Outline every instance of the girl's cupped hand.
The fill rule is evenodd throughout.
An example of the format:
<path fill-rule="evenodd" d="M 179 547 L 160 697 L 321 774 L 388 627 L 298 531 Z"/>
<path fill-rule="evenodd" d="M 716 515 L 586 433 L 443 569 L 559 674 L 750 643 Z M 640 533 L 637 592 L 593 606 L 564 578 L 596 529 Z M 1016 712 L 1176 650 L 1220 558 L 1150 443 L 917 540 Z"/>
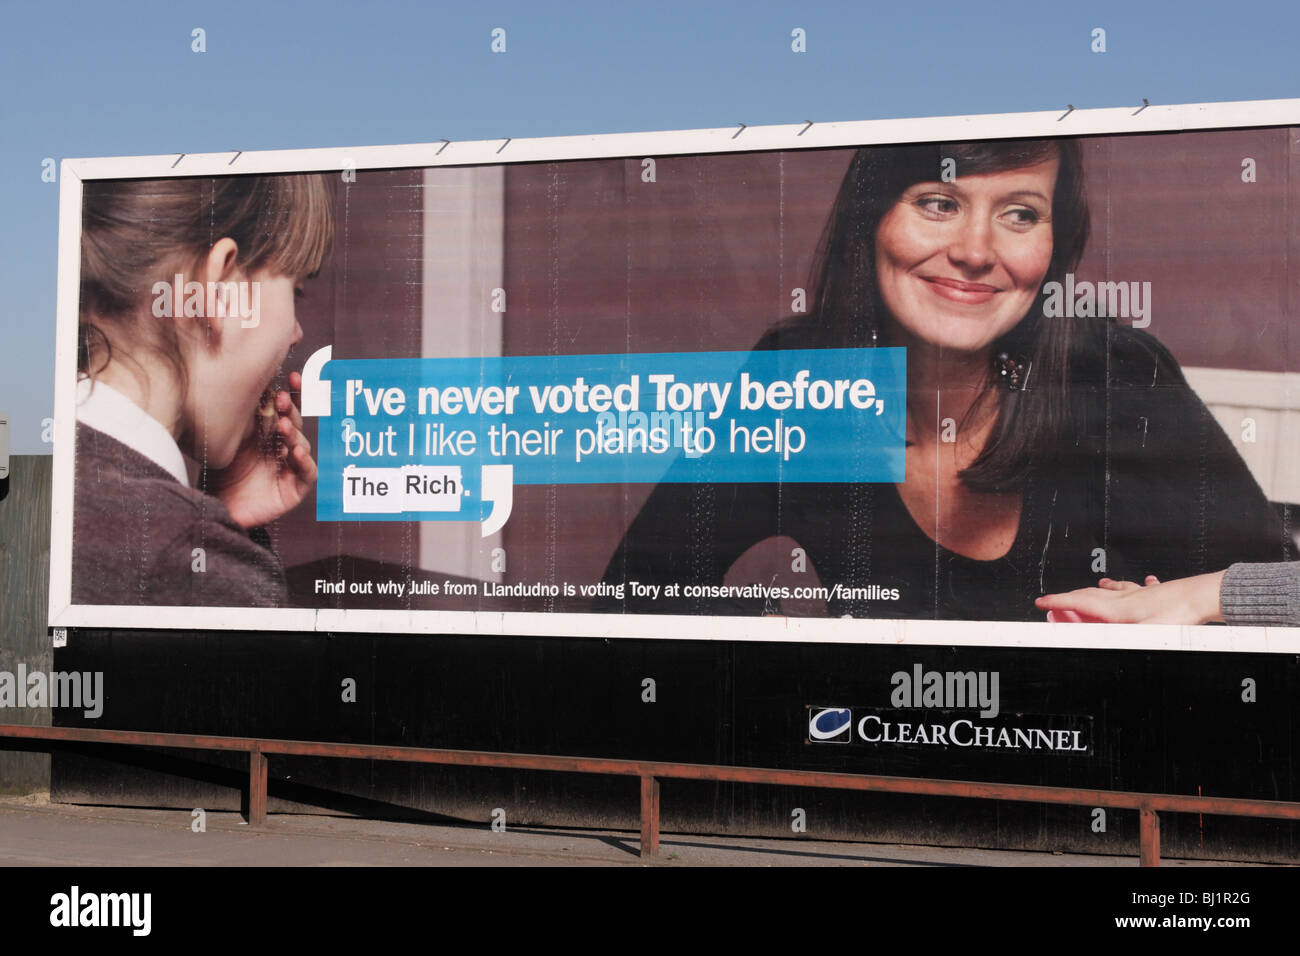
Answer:
<path fill-rule="evenodd" d="M 241 445 L 230 465 L 210 477 L 207 489 L 224 503 L 236 522 L 245 529 L 261 526 L 284 515 L 301 503 L 317 479 L 318 468 L 311 454 L 311 446 L 302 431 L 302 416 L 289 391 L 281 390 L 275 394 L 274 407 L 277 421 L 269 438 L 262 435 L 256 427 Z M 301 394 L 302 378 L 297 371 L 288 376 L 290 391 Z"/>

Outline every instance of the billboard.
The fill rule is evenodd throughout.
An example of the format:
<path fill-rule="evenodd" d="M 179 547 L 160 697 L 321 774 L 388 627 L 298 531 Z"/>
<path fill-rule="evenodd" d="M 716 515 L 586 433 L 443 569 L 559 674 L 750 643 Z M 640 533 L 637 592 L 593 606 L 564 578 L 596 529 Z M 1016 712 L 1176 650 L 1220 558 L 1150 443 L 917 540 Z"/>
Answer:
<path fill-rule="evenodd" d="M 62 191 L 51 625 L 1087 646 L 1297 651 L 1297 633 L 1258 608 L 1286 604 L 1300 490 L 1296 254 L 1300 249 L 1300 100 L 1115 110 L 327 150 L 65 161 Z M 1232 587 L 1248 596 L 1223 629 L 1219 595 Z"/>

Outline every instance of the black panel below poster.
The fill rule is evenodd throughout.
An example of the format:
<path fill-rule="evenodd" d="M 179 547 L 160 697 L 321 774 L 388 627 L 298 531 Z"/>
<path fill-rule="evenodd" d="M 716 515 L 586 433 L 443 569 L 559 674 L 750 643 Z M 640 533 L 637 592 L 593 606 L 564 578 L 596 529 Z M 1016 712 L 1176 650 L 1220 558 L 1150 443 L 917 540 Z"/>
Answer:
<path fill-rule="evenodd" d="M 60 722 L 105 728 L 679 761 L 1278 800 L 1300 800 L 1296 767 L 1300 661 L 1295 656 L 1215 653 L 440 636 L 75 631 L 55 654 L 54 669 L 104 672 L 104 713 L 95 721 L 59 710 Z M 671 781 L 663 783 L 663 830 L 1085 852 L 1137 854 L 1137 812 L 1107 811 L 1103 831 L 1092 808 Z M 566 774 L 430 767 L 381 762 L 272 757 L 270 811 L 293 809 L 488 824 L 493 808 L 502 807 L 511 823 L 636 829 L 639 795 L 634 780 Z M 100 748 L 55 755 L 52 784 L 54 801 L 237 809 L 247 769 L 239 756 Z M 1300 829 L 1283 822 L 1163 814 L 1163 856 L 1300 862 Z M 945 675 L 972 673 L 970 701 L 941 696 L 968 686 Z M 793 811 L 802 810 L 807 830 L 792 834 Z M 344 701 L 346 680 L 356 681 L 355 702 Z M 809 717 L 841 710 L 828 716 L 813 734 Z M 996 716 L 987 698 L 996 685 Z"/>

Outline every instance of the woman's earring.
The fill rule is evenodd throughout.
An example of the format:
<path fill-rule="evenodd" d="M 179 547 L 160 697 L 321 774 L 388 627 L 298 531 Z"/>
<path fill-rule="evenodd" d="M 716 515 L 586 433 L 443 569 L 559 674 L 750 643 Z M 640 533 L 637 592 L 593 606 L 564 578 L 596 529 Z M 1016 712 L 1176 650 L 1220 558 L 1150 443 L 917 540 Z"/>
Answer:
<path fill-rule="evenodd" d="M 995 372 L 1008 389 L 1013 391 L 1020 390 L 1027 381 L 1032 363 L 1027 363 L 1012 357 L 1007 352 L 1001 352 L 995 360 Z"/>

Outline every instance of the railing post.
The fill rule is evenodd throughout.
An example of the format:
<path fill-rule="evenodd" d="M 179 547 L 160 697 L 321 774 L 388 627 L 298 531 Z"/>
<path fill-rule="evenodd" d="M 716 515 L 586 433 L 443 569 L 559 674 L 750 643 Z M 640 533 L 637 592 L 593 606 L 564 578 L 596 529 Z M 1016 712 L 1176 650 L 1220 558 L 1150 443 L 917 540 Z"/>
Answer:
<path fill-rule="evenodd" d="M 1145 806 L 1140 809 L 1140 865 L 1144 867 L 1158 867 L 1160 863 L 1160 822 L 1158 812 Z"/>
<path fill-rule="evenodd" d="M 255 744 L 249 753 L 248 817 L 248 825 L 253 826 L 265 825 L 266 817 L 268 768 L 267 757 Z"/>
<path fill-rule="evenodd" d="M 642 858 L 651 858 L 658 855 L 659 847 L 660 802 L 660 787 L 658 779 L 650 774 L 642 774 L 641 779 L 641 815 L 640 854 Z"/>

